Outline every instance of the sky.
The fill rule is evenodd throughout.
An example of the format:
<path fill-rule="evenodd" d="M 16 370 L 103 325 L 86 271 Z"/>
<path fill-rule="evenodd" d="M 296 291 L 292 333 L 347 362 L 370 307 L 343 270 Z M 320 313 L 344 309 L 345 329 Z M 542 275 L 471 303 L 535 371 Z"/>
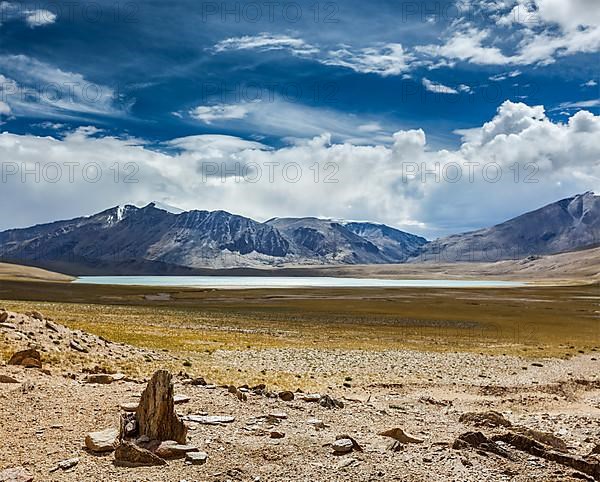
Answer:
<path fill-rule="evenodd" d="M 600 192 L 600 5 L 597 0 L 359 1 L 330 2 L 142 1 L 13 2 L 0 0 L 0 186 L 4 201 L 0 205 L 0 230 L 96 213 L 119 204 L 157 201 L 185 209 L 225 210 L 261 221 L 277 216 L 311 216 L 379 222 L 431 238 L 488 226 L 554 201 L 590 190 Z"/>

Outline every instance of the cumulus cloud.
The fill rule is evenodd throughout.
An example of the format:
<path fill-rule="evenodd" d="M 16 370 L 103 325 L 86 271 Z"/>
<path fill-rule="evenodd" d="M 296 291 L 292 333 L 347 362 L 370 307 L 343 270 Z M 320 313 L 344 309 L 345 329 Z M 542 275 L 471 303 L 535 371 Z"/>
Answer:
<path fill-rule="evenodd" d="M 260 143 L 231 136 L 202 135 L 174 139 L 159 146 L 141 140 L 108 136 L 95 129 L 78 129 L 59 138 L 0 133 L 0 155 L 4 177 L 3 192 L 13 202 L 0 205 L 2 228 L 30 224 L 95 212 L 119 203 L 163 200 L 186 209 L 223 209 L 263 220 L 273 216 L 302 216 L 309 215 L 380 221 L 432 237 L 488 225 L 574 193 L 600 189 L 600 117 L 585 111 L 576 112 L 565 124 L 548 118 L 543 107 L 505 101 L 490 121 L 471 129 L 457 149 L 435 149 L 428 146 L 426 133 L 422 129 L 397 131 L 389 145 L 358 145 L 351 142 L 334 143 L 327 133 L 278 148 L 270 148 Z M 103 177 L 95 182 L 83 180 L 81 171 L 86 163 L 95 163 L 102 169 Z M 44 165 L 52 173 L 52 163 L 63 166 L 63 177 L 56 183 L 44 177 Z M 74 182 L 68 182 L 66 162 L 80 163 L 74 170 Z M 125 177 L 133 172 L 136 183 L 125 183 Z M 35 182 L 35 164 L 40 165 L 40 179 Z M 6 172 L 8 164 L 19 168 L 15 174 Z M 462 170 L 462 175 L 456 179 L 456 170 Z"/>

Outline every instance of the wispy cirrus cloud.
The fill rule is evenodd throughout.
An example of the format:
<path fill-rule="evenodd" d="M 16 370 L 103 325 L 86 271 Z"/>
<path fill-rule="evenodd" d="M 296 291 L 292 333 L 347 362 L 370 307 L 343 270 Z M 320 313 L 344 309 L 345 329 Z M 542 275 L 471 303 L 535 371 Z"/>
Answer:
<path fill-rule="evenodd" d="M 250 36 L 231 37 L 221 41 L 214 45 L 213 52 L 221 52 L 241 50 L 250 50 L 267 51 L 284 50 L 296 55 L 310 55 L 318 53 L 319 49 L 313 46 L 301 39 L 285 35 L 278 35 L 266 33 Z"/>

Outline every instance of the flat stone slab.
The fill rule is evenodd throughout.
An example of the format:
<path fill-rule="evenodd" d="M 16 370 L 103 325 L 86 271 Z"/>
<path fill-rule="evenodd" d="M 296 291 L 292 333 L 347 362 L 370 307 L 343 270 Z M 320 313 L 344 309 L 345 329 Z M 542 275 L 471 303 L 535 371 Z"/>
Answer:
<path fill-rule="evenodd" d="M 235 417 L 231 416 L 220 416 L 198 415 L 188 415 L 185 419 L 189 421 L 207 425 L 219 425 L 224 424 L 231 423 L 235 421 Z"/>
<path fill-rule="evenodd" d="M 208 458 L 208 454 L 204 452 L 190 452 L 186 454 L 186 462 L 191 464 L 194 465 L 200 465 L 205 464 Z"/>

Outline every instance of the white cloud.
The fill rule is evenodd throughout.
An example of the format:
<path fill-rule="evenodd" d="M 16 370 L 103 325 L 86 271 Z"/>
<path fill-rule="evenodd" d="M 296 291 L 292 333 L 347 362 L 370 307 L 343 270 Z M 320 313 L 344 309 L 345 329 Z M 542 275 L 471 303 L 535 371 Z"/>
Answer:
<path fill-rule="evenodd" d="M 600 107 L 600 99 L 592 99 L 590 100 L 579 101 L 571 102 L 565 102 L 560 104 L 555 110 L 562 109 L 584 109 L 596 107 Z"/>
<path fill-rule="evenodd" d="M 249 50 L 253 49 L 261 51 L 282 50 L 286 50 L 297 55 L 308 55 L 317 53 L 318 49 L 301 39 L 292 37 L 285 35 L 278 35 L 266 33 L 262 33 L 255 36 L 250 36 L 232 37 L 219 42 L 212 48 L 216 52 L 222 52 L 240 50 Z"/>
<path fill-rule="evenodd" d="M 470 129 L 459 147 L 453 150 L 430 148 L 423 129 L 396 131 L 390 145 L 357 145 L 350 142 L 334 143 L 329 135 L 321 135 L 279 148 L 270 148 L 260 143 L 229 136 L 192 136 L 168 141 L 157 151 L 142 140 L 109 137 L 93 129 L 79 129 L 60 138 L 0 133 L 0 157 L 4 163 L 26 163 L 30 170 L 35 163 L 98 163 L 105 174 L 98 183 L 84 182 L 77 168 L 74 183 L 68 182 L 66 171 L 59 183 L 34 182 L 31 174 L 23 181 L 19 175 L 9 176 L 3 186 L 3 195 L 13 201 L 0 205 L 1 228 L 26 225 L 95 212 L 112 205 L 135 200 L 144 203 L 161 198 L 185 209 L 223 209 L 263 220 L 273 216 L 310 215 L 350 219 L 370 219 L 417 231 L 430 236 L 488 225 L 569 195 L 590 190 L 600 191 L 600 117 L 584 111 L 574 114 L 565 123 L 553 122 L 545 115 L 544 108 L 506 101 L 493 118 L 482 126 Z M 112 166 L 133 162 L 138 166 L 137 183 L 115 182 Z M 448 182 L 446 178 L 435 179 L 435 174 L 456 165 L 462 166 L 462 176 L 458 182 Z M 483 168 L 491 163 L 502 171 L 501 179 L 494 183 L 483 179 Z M 214 172 L 206 178 L 206 163 L 225 167 L 229 172 L 224 182 Z M 407 164 L 430 172 L 425 178 L 405 176 Z M 302 176 L 295 183 L 283 178 L 284 169 L 293 163 L 295 167 L 286 173 L 291 177 L 300 167 Z M 469 178 L 468 162 L 475 166 L 472 183 Z M 255 174 L 262 169 L 260 175 L 249 180 L 242 173 Z M 523 182 L 528 173 L 539 182 Z M 237 179 L 230 172 L 237 166 L 241 174 Z M 515 165 L 519 166 L 521 177 L 515 181 Z M 328 175 L 338 182 L 323 182 Z M 271 180 L 268 166 L 274 166 Z M 321 176 L 315 181 L 315 168 Z M 536 172 L 528 171 L 532 162 Z"/>
<path fill-rule="evenodd" d="M 249 107 L 244 103 L 240 103 L 238 104 L 222 104 L 203 106 L 197 106 L 189 112 L 190 116 L 207 124 L 211 124 L 213 121 L 220 120 L 242 119 L 246 117 L 249 112 Z"/>
<path fill-rule="evenodd" d="M 586 87 L 594 87 L 598 85 L 597 81 L 596 81 L 592 79 L 582 84 L 581 85 L 581 86 Z"/>
<path fill-rule="evenodd" d="M 4 102 L 8 104 L 15 116 L 25 115 L 34 117 L 57 118 L 82 118 L 87 114 L 96 114 L 114 116 L 123 115 L 128 106 L 117 107 L 117 95 L 112 88 L 92 82 L 80 74 L 72 72 L 64 71 L 54 66 L 24 55 L 0 55 L 0 69 L 4 75 L 0 74 L 0 93 Z"/>
<path fill-rule="evenodd" d="M 399 75 L 411 69 L 411 62 L 416 58 L 406 51 L 400 43 L 389 43 L 380 46 L 356 49 L 345 47 L 335 50 L 330 50 L 325 58 L 320 59 L 320 62 L 326 65 L 339 66 L 348 68 L 360 73 L 372 73 L 385 76 Z"/>
<path fill-rule="evenodd" d="M 446 86 L 442 84 L 433 82 L 426 78 L 422 78 L 422 83 L 426 90 L 432 92 L 440 94 L 456 94 L 460 93 L 456 89 Z"/>
<path fill-rule="evenodd" d="M 518 76 L 521 75 L 521 71 L 517 70 L 490 76 L 488 80 L 497 81 L 501 81 L 505 80 L 509 78 L 513 78 Z"/>
<path fill-rule="evenodd" d="M 31 28 L 46 26 L 55 23 L 57 19 L 57 15 L 52 11 L 45 9 L 30 9 L 26 8 L 22 5 L 4 1 L 0 1 L 0 26 L 2 25 L 2 21 L 23 21 Z"/>
<path fill-rule="evenodd" d="M 56 14 L 48 10 L 44 9 L 39 9 L 35 10 L 25 10 L 25 21 L 30 28 L 34 28 L 49 25 L 55 23 L 57 16 Z"/>

